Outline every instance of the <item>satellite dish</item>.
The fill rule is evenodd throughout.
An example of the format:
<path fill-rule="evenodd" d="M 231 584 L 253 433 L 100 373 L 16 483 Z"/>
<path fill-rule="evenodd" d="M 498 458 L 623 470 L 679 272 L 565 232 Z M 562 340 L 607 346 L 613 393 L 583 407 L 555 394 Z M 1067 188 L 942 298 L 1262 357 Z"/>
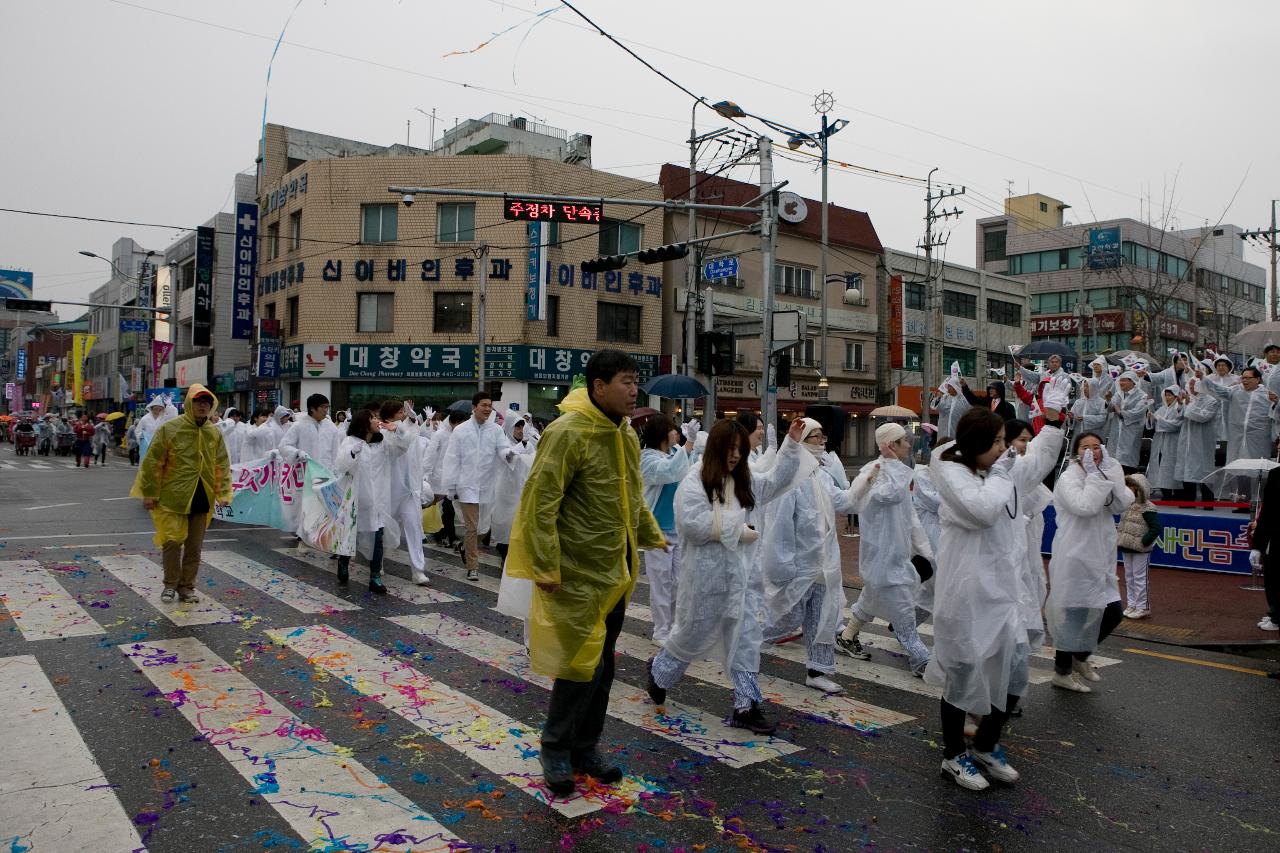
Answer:
<path fill-rule="evenodd" d="M 795 192 L 781 192 L 778 197 L 779 211 L 779 216 L 782 220 L 794 224 L 802 222 L 807 218 L 808 213 L 807 206 L 803 198 Z"/>

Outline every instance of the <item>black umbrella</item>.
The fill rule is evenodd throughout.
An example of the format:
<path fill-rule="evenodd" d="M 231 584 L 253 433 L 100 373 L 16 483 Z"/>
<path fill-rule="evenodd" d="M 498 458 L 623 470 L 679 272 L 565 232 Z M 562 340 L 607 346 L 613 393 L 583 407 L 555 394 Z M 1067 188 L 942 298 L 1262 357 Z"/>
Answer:
<path fill-rule="evenodd" d="M 707 396 L 707 388 L 692 377 L 679 374 L 665 374 L 652 377 L 642 388 L 648 394 L 666 398 L 698 398 Z"/>
<path fill-rule="evenodd" d="M 1054 355 L 1059 356 L 1063 363 L 1063 368 L 1068 371 L 1076 370 L 1076 350 L 1062 343 L 1047 341 L 1034 341 L 1021 349 L 1017 354 L 1019 358 L 1042 360 Z"/>
<path fill-rule="evenodd" d="M 446 411 L 454 412 L 458 412 L 470 414 L 473 410 L 473 404 L 468 400 L 458 400 L 447 407 Z"/>

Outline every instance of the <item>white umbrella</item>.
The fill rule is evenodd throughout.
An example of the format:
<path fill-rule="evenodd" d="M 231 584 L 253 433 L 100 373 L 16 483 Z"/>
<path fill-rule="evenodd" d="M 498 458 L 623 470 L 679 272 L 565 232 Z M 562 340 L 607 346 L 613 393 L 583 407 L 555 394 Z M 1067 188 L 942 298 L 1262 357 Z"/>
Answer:
<path fill-rule="evenodd" d="M 1232 500 L 1254 504 L 1260 499 L 1263 483 L 1271 470 L 1280 466 L 1275 460 L 1258 458 L 1244 458 L 1236 460 L 1212 472 L 1200 481 L 1207 485 L 1219 500 Z"/>
<path fill-rule="evenodd" d="M 1249 354 L 1260 355 L 1265 346 L 1273 342 L 1280 343 L 1280 322 L 1274 321 L 1262 321 L 1244 327 L 1231 338 L 1233 351 Z"/>
<path fill-rule="evenodd" d="M 870 413 L 870 417 L 898 418 L 915 419 L 919 419 L 919 414 L 905 407 L 897 405 L 887 405 L 873 409 Z"/>

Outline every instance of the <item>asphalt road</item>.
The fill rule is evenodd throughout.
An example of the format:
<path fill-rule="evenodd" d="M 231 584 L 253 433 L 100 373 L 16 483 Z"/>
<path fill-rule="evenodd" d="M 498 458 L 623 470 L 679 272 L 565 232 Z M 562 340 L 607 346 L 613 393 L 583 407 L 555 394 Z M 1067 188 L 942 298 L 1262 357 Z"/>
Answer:
<path fill-rule="evenodd" d="M 159 570 L 148 515 L 126 495 L 134 471 L 121 459 L 85 472 L 55 458 L 39 470 L 0 447 L 0 649 L 0 751 L 8 766 L 0 776 L 0 850 L 123 850 L 144 846 L 152 851 L 481 849 L 511 851 L 876 850 L 1255 850 L 1272 848 L 1280 828 L 1280 684 L 1260 676 L 1275 664 L 1118 639 L 1104 643 L 1101 690 L 1084 697 L 1036 684 L 1004 741 L 1023 781 L 975 795 L 941 777 L 937 696 L 908 674 L 894 641 L 879 629 L 872 663 L 840 662 L 844 699 L 824 699 L 804 686 L 803 649 L 788 646 L 764 655 L 769 711 L 783 722 L 776 739 L 760 739 L 722 726 L 732 698 L 711 664 L 674 689 L 664 717 L 640 694 L 648 652 L 647 585 L 638 586 L 626 625 L 604 746 L 631 774 L 622 786 L 548 806 L 537 787 L 537 735 L 548 692 L 524 667 L 519 624 L 495 612 L 498 569 L 486 564 L 481 584 L 467 584 L 455 557 L 432 552 L 434 597 L 403 583 L 378 600 L 363 591 L 359 567 L 348 590 L 337 587 L 327 560 L 295 551 L 280 531 L 213 526 L 197 586 L 207 601 L 198 609 L 149 602 Z M 396 561 L 388 573 L 407 579 L 408 566 Z M 1035 676 L 1047 680 L 1049 661 L 1038 659 Z"/>

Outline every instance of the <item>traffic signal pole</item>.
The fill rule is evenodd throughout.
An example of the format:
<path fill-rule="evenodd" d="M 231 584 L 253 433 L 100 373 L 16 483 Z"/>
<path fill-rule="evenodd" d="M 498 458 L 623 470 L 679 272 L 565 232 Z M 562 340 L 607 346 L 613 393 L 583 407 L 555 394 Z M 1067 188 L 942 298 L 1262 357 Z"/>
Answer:
<path fill-rule="evenodd" d="M 773 361 L 773 336 L 774 294 L 773 271 L 777 221 L 776 188 L 773 184 L 772 142 L 766 135 L 761 135 L 758 142 L 760 159 L 760 183 L 763 211 L 761 229 L 763 309 L 762 314 L 761 416 L 765 424 L 776 426 L 776 414 L 775 410 L 776 388 L 771 387 L 774 380 Z"/>

